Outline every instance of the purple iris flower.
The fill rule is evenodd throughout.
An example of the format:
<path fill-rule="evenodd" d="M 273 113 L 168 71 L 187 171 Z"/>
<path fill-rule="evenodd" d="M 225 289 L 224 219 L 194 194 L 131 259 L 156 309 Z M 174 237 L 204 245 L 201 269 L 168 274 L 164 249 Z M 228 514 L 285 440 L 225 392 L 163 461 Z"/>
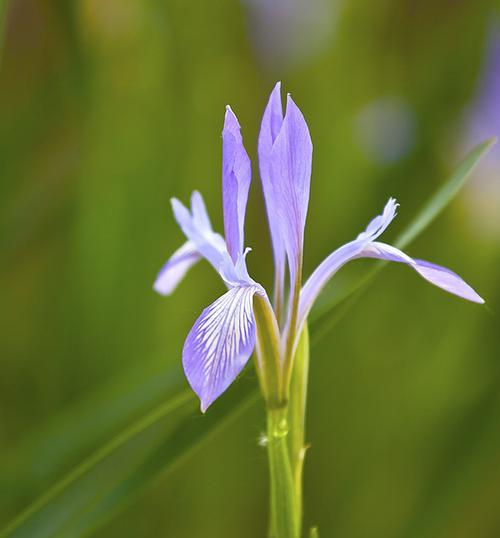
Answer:
<path fill-rule="evenodd" d="M 312 144 L 305 118 L 288 94 L 285 113 L 283 113 L 279 82 L 272 92 L 263 116 L 258 147 L 260 172 L 268 217 L 275 265 L 274 326 L 280 328 L 280 350 L 284 369 L 288 357 L 292 356 L 302 327 L 317 297 L 334 274 L 348 261 L 366 257 L 405 263 L 432 284 L 470 301 L 484 303 L 483 299 L 457 275 L 448 269 L 411 257 L 394 247 L 377 240 L 396 215 L 398 205 L 394 199 L 389 199 L 381 215 L 374 218 L 357 238 L 336 250 L 323 261 L 301 287 L 304 230 L 308 206 L 312 157 Z M 163 295 L 170 295 L 192 265 L 203 257 L 215 268 L 228 288 L 227 292 L 204 310 L 188 334 L 183 351 L 183 367 L 190 385 L 200 399 L 203 412 L 224 392 L 242 370 L 255 349 L 257 328 L 254 313 L 254 295 L 258 295 L 270 305 L 265 289 L 248 275 L 245 258 L 248 251 L 244 246 L 244 220 L 251 177 L 250 160 L 243 144 L 238 121 L 231 108 L 227 107 L 223 131 L 223 187 L 224 237 L 213 231 L 202 197 L 197 191 L 192 194 L 190 210 L 176 199 L 172 199 L 173 214 L 187 239 L 161 269 L 153 288 Z M 287 267 L 290 286 L 285 287 Z"/>

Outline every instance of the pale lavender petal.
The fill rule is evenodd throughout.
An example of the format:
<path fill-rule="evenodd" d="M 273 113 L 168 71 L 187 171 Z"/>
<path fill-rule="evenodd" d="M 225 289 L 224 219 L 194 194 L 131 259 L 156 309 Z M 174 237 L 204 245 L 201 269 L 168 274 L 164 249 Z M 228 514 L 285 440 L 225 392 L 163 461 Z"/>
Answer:
<path fill-rule="evenodd" d="M 385 206 L 382 214 L 374 218 L 368 225 L 364 232 L 358 235 L 357 239 L 361 240 L 369 240 L 371 241 L 379 237 L 386 229 L 395 217 L 397 213 L 396 212 L 399 205 L 394 198 L 390 198 Z"/>
<path fill-rule="evenodd" d="M 300 295 L 298 321 L 298 325 L 300 328 L 306 319 L 315 301 L 322 290 L 333 276 L 345 263 L 357 257 L 365 243 L 359 240 L 355 240 L 345 244 L 336 250 L 326 258 L 315 270 L 308 279 L 302 289 Z"/>
<path fill-rule="evenodd" d="M 305 321 L 315 301 L 322 290 L 333 276 L 344 264 L 358 256 L 365 246 L 383 233 L 396 215 L 396 210 L 398 205 L 395 199 L 391 198 L 386 204 L 382 214 L 372 219 L 364 231 L 354 240 L 340 247 L 327 257 L 315 270 L 307 280 L 301 291 L 299 306 L 299 314 L 298 319 L 299 327 Z"/>
<path fill-rule="evenodd" d="M 188 271 L 201 257 L 195 246 L 191 241 L 188 241 L 175 252 L 162 268 L 159 273 L 153 287 L 155 291 L 162 295 L 170 295 L 175 289 Z"/>
<path fill-rule="evenodd" d="M 223 188 L 224 229 L 227 247 L 232 259 L 236 263 L 238 256 L 242 254 L 244 243 L 244 221 L 249 189 L 251 178 L 251 167 L 250 160 L 243 144 L 238 121 L 231 108 L 227 105 L 224 126 L 222 134 L 223 144 L 223 168 L 222 172 Z"/>
<path fill-rule="evenodd" d="M 255 321 L 253 310 L 253 297 L 256 292 L 261 293 L 261 288 L 257 286 L 241 286 L 232 288 L 203 311 L 191 330 L 186 340 L 183 351 L 183 364 L 185 373 L 192 388 L 200 399 L 202 413 L 206 410 L 228 387 L 242 370 L 254 350 L 256 334 Z"/>
<path fill-rule="evenodd" d="M 171 203 L 175 218 L 188 240 L 192 242 L 200 254 L 218 271 L 222 263 L 226 249 L 225 241 L 220 234 L 213 232 L 201 195 L 195 191 L 192 197 L 192 209 L 191 213 L 179 200 L 172 198 Z"/>
<path fill-rule="evenodd" d="M 280 188 L 276 180 L 271 173 L 271 152 L 275 141 L 281 129 L 283 122 L 283 115 L 281 99 L 281 85 L 279 81 L 274 87 L 263 115 L 258 143 L 259 167 L 271 238 L 275 268 L 275 277 L 276 285 L 281 293 L 284 289 L 285 249 L 281 227 L 281 222 L 278 216 L 281 212 L 280 205 Z"/>
<path fill-rule="evenodd" d="M 390 245 L 378 242 L 373 242 L 365 246 L 357 257 L 369 257 L 398 262 L 403 263 L 411 267 L 425 279 L 429 282 L 446 291 L 470 301 L 483 304 L 484 300 L 462 278 L 452 271 L 444 267 L 439 266 L 423 260 L 413 259 L 398 249 Z"/>
<path fill-rule="evenodd" d="M 281 231 L 283 236 L 292 278 L 296 271 L 303 246 L 304 229 L 309 199 L 312 159 L 312 144 L 307 125 L 302 114 L 288 94 L 287 101 L 287 107 L 283 123 L 272 147 L 270 161 L 270 173 L 277 192 L 280 196 L 278 214 L 272 217 L 281 221 Z"/>
<path fill-rule="evenodd" d="M 172 198 L 171 201 L 172 210 L 175 218 L 179 226 L 182 230 L 185 235 L 187 236 L 193 232 L 193 222 L 192 216 L 188 208 L 186 208 L 177 198 Z"/>
<path fill-rule="evenodd" d="M 191 196 L 191 206 L 193 223 L 195 227 L 199 230 L 212 231 L 212 227 L 204 201 L 201 194 L 197 191 L 194 191 Z"/>

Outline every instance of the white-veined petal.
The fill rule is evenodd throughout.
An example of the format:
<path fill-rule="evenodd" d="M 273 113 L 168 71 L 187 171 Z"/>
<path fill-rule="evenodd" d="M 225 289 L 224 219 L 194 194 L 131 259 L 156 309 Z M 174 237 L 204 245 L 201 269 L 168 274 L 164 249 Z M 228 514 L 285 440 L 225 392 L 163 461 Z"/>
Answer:
<path fill-rule="evenodd" d="M 253 311 L 253 297 L 256 292 L 262 293 L 260 286 L 238 286 L 231 289 L 204 310 L 192 328 L 186 340 L 183 351 L 183 365 L 186 376 L 192 388 L 200 399 L 202 413 L 206 410 L 228 387 L 242 370 L 254 350 L 256 333 L 255 322 Z"/>

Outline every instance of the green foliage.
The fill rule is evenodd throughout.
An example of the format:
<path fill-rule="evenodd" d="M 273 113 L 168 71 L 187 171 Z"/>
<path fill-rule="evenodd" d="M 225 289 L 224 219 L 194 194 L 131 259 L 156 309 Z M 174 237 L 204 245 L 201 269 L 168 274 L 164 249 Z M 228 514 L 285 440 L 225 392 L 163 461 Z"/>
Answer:
<path fill-rule="evenodd" d="M 183 340 L 201 309 L 223 290 L 209 267 L 196 267 L 171 299 L 159 298 L 150 290 L 156 271 L 182 240 L 169 211 L 170 196 L 186 199 L 194 188 L 202 190 L 216 227 L 220 231 L 220 131 L 226 102 L 238 113 L 249 152 L 254 156 L 259 122 L 267 94 L 279 78 L 307 115 L 316 151 L 306 243 L 306 272 L 343 241 L 351 238 L 392 194 L 401 202 L 400 215 L 392 226 L 400 243 L 419 238 L 410 253 L 453 268 L 479 289 L 493 313 L 446 296 L 398 268 L 387 268 L 375 286 L 359 284 L 374 282 L 370 260 L 339 274 L 311 321 L 312 357 L 305 479 L 305 521 L 317 523 L 323 535 L 348 537 L 483 538 L 500 534 L 498 473 L 500 368 L 498 361 L 498 238 L 483 231 L 495 197 L 485 201 L 476 175 L 438 221 L 434 221 L 455 195 L 485 146 L 478 146 L 448 182 L 442 183 L 462 150 L 464 115 L 478 86 L 487 31 L 497 7 L 490 0 L 450 5 L 440 2 L 412 6 L 393 0 L 375 4 L 366 0 L 324 3 L 334 9 L 320 18 L 332 27 L 322 44 L 287 63 L 272 64 L 256 52 L 264 41 L 249 3 L 114 0 L 0 2 L 8 8 L 0 75 L 0 452 L 0 525 L 6 536 L 172 536 L 252 538 L 266 534 L 267 491 L 265 454 L 255 446 L 264 423 L 262 407 L 255 406 L 257 379 L 252 369 L 203 417 L 186 386 L 179 363 Z M 414 126 L 412 144 L 396 163 L 379 162 L 366 150 L 358 134 L 363 109 L 383 97 L 400 98 L 410 110 Z M 255 180 L 248 210 L 247 244 L 254 248 L 248 259 L 253 276 L 266 285 L 271 279 L 266 226 L 259 189 Z M 349 308 L 362 297 L 362 308 Z"/>
<path fill-rule="evenodd" d="M 49 537 L 55 532 L 82 536 L 106 520 L 160 474 L 165 474 L 186 457 L 209 436 L 240 413 L 242 409 L 257 397 L 255 389 L 250 390 L 248 385 L 243 385 L 245 389 L 222 399 L 222 404 L 215 407 L 215 411 L 197 419 L 198 409 L 193 410 L 194 396 L 188 391 L 184 391 L 163 403 L 111 440 L 67 475 L 17 518 L 2 532 L 1 536 L 25 537 L 32 536 Z M 402 247 L 419 235 L 445 207 L 470 175 L 472 169 L 493 142 L 489 141 L 475 148 L 445 185 L 431 198 L 422 211 L 403 234 L 399 243 Z M 293 459 L 299 458 L 303 450 L 303 427 L 299 439 L 291 439 Z M 306 327 L 298 348 L 301 358 L 309 347 Z M 301 420 L 303 400 L 298 398 L 299 409 L 293 410 L 290 420 Z M 287 451 L 285 439 L 281 439 L 285 444 L 278 444 L 278 449 Z M 301 367 L 303 360 L 296 362 Z M 304 392 L 306 388 L 302 387 L 299 392 Z"/>

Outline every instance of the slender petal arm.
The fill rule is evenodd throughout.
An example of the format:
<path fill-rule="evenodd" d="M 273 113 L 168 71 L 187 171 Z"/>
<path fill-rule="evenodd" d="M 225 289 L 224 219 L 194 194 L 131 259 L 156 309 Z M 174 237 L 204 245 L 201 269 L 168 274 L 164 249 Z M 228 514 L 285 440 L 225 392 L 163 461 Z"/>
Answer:
<path fill-rule="evenodd" d="M 410 266 L 425 279 L 431 283 L 449 292 L 468 300 L 479 303 L 484 303 L 483 299 L 466 283 L 457 275 L 449 269 L 421 260 L 413 259 L 398 249 L 389 245 L 375 241 L 383 232 L 395 217 L 397 205 L 394 199 L 390 199 L 386 205 L 383 213 L 371 221 L 366 230 L 353 241 L 344 245 L 335 251 L 322 262 L 308 279 L 301 292 L 299 307 L 298 325 L 301 326 L 307 317 L 314 302 L 324 287 L 336 272 L 348 261 L 358 258 L 369 257 L 404 263 Z"/>
<path fill-rule="evenodd" d="M 327 257 L 315 270 L 308 279 L 302 289 L 300 296 L 298 322 L 300 328 L 308 315 L 315 301 L 322 290 L 333 276 L 344 264 L 358 256 L 365 246 L 380 236 L 385 230 L 396 216 L 397 204 L 395 199 L 391 198 L 386 204 L 382 213 L 373 219 L 371 221 L 363 232 L 354 240 L 340 247 Z"/>
<path fill-rule="evenodd" d="M 254 350 L 256 337 L 255 319 L 253 311 L 253 297 L 255 293 L 265 293 L 259 285 L 252 286 L 240 286 L 232 288 L 203 311 L 191 330 L 186 340 L 183 351 L 183 367 L 188 380 L 192 388 L 200 399 L 202 413 L 206 410 L 228 387 L 242 370 Z"/>
<path fill-rule="evenodd" d="M 329 281 L 342 266 L 349 261 L 356 258 L 363 248 L 363 244 L 355 240 L 340 247 L 327 257 L 315 270 L 307 280 L 301 291 L 299 305 L 299 309 L 297 325 L 299 328 L 297 332 L 300 333 L 300 330 L 318 296 Z"/>
<path fill-rule="evenodd" d="M 153 287 L 155 291 L 162 295 L 170 295 L 176 288 L 187 272 L 195 263 L 202 258 L 192 241 L 188 241 L 175 252 L 162 268 L 159 273 Z"/>
<path fill-rule="evenodd" d="M 478 295 L 476 291 L 454 272 L 446 268 L 423 260 L 413 259 L 395 247 L 379 242 L 372 242 L 365 246 L 365 248 L 359 253 L 358 257 L 370 257 L 403 263 L 411 267 L 427 281 L 448 292 L 470 301 L 482 304 L 486 301 Z"/>
<path fill-rule="evenodd" d="M 224 229 L 228 251 L 235 264 L 243 251 L 244 239 L 244 221 L 251 178 L 251 166 L 249 157 L 244 147 L 238 121 L 231 108 L 227 105 L 224 126 L 222 134 L 223 144 L 223 168 L 222 172 L 223 194 Z"/>

